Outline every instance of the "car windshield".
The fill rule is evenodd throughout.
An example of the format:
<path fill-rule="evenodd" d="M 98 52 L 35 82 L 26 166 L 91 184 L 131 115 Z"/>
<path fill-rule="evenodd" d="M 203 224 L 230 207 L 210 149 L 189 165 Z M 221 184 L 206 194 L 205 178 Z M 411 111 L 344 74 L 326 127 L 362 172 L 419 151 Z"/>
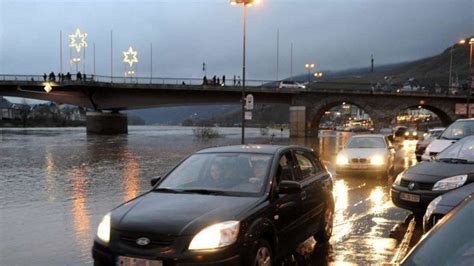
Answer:
<path fill-rule="evenodd" d="M 384 148 L 386 147 L 383 138 L 379 137 L 353 137 L 355 138 L 351 138 L 347 146 L 347 148 Z"/>
<path fill-rule="evenodd" d="M 474 136 L 470 136 L 465 138 L 450 146 L 438 154 L 437 160 L 444 161 L 463 162 L 474 163 Z"/>
<path fill-rule="evenodd" d="M 248 196 L 257 195 L 263 190 L 272 156 L 265 154 L 237 153 L 216 153 L 212 154 L 196 154 L 189 157 L 169 174 L 164 179 L 155 190 L 170 191 L 177 193 L 223 194 Z"/>
<path fill-rule="evenodd" d="M 392 129 L 388 128 L 382 128 L 380 131 L 380 133 L 392 133 Z"/>
<path fill-rule="evenodd" d="M 466 136 L 473 135 L 474 135 L 474 120 L 469 120 L 467 121 L 459 121 L 455 122 L 448 127 L 441 135 L 440 138 L 443 139 L 454 140 L 458 140 Z"/>
<path fill-rule="evenodd" d="M 462 208 L 443 224 L 442 224 L 424 239 L 402 263 L 402 265 L 460 265 L 474 265 L 474 230 L 472 230 L 472 222 L 474 219 L 474 200 L 468 200 L 467 204 L 462 205 Z M 472 193 L 470 197 L 474 196 Z"/>
<path fill-rule="evenodd" d="M 443 132 L 443 130 L 435 130 L 437 131 L 432 131 L 430 134 L 431 137 L 436 137 L 440 136 Z"/>

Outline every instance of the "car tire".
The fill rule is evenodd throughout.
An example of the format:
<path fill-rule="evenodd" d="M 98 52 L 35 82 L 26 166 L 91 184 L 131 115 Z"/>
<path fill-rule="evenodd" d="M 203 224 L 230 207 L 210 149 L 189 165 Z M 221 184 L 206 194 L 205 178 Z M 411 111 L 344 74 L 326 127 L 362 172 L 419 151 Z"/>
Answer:
<path fill-rule="evenodd" d="M 327 243 L 330 239 L 332 235 L 334 218 L 334 210 L 333 205 L 331 202 L 326 208 L 324 212 L 323 219 L 324 219 L 320 225 L 318 232 L 314 235 L 314 237 L 318 243 Z"/>
<path fill-rule="evenodd" d="M 252 252 L 250 257 L 249 255 L 249 259 L 245 265 L 260 266 L 269 266 L 273 265 L 273 259 L 274 261 L 272 250 L 270 244 L 264 239 L 260 239 L 255 242 L 255 243 L 252 249 Z"/>

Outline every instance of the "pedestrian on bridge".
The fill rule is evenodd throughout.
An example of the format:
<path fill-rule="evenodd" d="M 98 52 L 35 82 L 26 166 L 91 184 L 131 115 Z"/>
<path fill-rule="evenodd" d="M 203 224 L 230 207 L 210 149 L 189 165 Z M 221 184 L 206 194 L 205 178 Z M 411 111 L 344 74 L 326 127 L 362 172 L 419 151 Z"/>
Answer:
<path fill-rule="evenodd" d="M 234 75 L 233 78 L 233 86 L 236 86 L 236 75 Z"/>
<path fill-rule="evenodd" d="M 44 81 L 47 81 L 47 75 L 45 72 L 43 76 Z"/>
<path fill-rule="evenodd" d="M 226 78 L 226 77 L 224 74 L 222 77 L 222 85 L 225 86 Z"/>
<path fill-rule="evenodd" d="M 214 85 L 220 85 L 220 78 L 217 78 L 217 83 Z"/>
<path fill-rule="evenodd" d="M 207 85 L 208 83 L 208 81 L 207 76 L 204 76 L 203 79 L 203 85 Z"/>
<path fill-rule="evenodd" d="M 49 76 L 49 81 L 55 81 L 55 76 L 54 72 L 51 72 Z"/>
<path fill-rule="evenodd" d="M 80 71 L 76 74 L 76 80 L 82 80 L 82 75 Z"/>
<path fill-rule="evenodd" d="M 241 79 L 239 75 L 237 78 L 237 86 L 241 86 Z"/>
<path fill-rule="evenodd" d="M 71 78 L 71 73 L 69 72 L 67 72 L 66 77 L 67 80 L 71 80 L 72 76 Z"/>
<path fill-rule="evenodd" d="M 213 85 L 216 85 L 217 80 L 216 75 L 214 75 L 212 80 L 213 82 L 212 86 Z"/>

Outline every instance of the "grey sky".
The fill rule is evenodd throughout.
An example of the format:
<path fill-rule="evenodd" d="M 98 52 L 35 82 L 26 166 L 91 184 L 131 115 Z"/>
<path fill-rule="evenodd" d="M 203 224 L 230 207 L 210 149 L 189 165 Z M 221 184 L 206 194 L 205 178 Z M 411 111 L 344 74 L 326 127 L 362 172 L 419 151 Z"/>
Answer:
<path fill-rule="evenodd" d="M 0 0 L 0 73 L 23 74 L 33 74 L 59 70 L 59 31 L 63 30 L 64 65 L 68 72 L 69 49 L 67 45 L 67 35 L 79 28 L 89 34 L 86 58 L 86 73 L 92 73 L 92 43 L 96 44 L 97 74 L 110 75 L 110 30 L 114 31 L 114 75 L 123 76 L 122 52 L 131 44 L 139 53 L 138 75 L 149 76 L 149 46 L 153 43 L 154 76 L 181 77 L 202 77 L 202 61 L 208 64 L 208 74 L 240 75 L 242 47 L 241 7 L 231 6 L 227 0 L 143 0 L 139 1 L 83 0 L 70 1 L 66 0 Z M 290 43 L 294 42 L 294 74 L 304 72 L 304 63 L 315 62 L 320 69 L 344 69 L 369 65 L 370 53 L 374 54 L 377 64 L 400 62 L 429 56 L 440 52 L 460 38 L 474 34 L 474 1 L 470 0 L 262 0 L 261 4 L 250 8 L 248 15 L 248 77 L 258 79 L 274 79 L 276 75 L 276 30 L 280 28 L 280 77 L 289 76 L 290 61 Z"/>

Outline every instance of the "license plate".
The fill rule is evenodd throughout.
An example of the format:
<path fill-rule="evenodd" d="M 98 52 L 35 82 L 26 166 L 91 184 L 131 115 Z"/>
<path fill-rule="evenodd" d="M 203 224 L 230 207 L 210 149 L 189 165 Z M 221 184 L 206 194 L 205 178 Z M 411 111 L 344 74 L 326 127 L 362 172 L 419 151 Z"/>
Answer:
<path fill-rule="evenodd" d="M 119 256 L 116 264 L 118 266 L 162 266 L 163 264 L 163 262 L 158 260 L 150 260 L 138 258 L 128 257 L 123 256 Z"/>
<path fill-rule="evenodd" d="M 406 193 L 401 193 L 400 196 L 401 199 L 404 200 L 412 202 L 420 202 L 420 197 L 419 195 L 415 195 Z"/>
<path fill-rule="evenodd" d="M 366 165 L 361 164 L 359 165 L 351 165 L 351 168 L 354 169 L 366 169 L 369 167 Z"/>

